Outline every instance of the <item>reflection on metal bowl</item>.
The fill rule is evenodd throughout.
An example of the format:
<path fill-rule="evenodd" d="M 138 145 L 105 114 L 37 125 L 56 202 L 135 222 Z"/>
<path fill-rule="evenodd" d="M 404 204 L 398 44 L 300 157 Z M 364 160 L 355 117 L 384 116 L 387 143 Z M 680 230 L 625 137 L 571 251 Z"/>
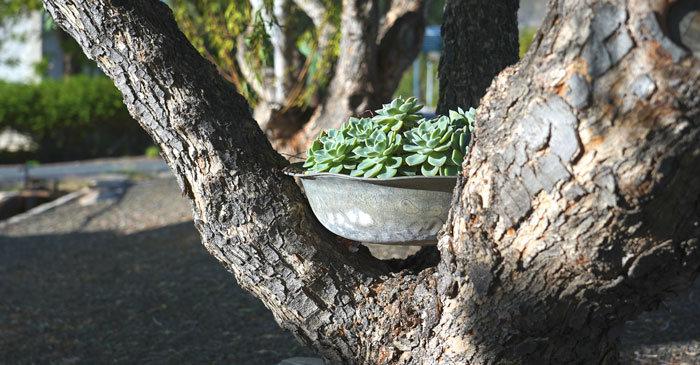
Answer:
<path fill-rule="evenodd" d="M 385 244 L 416 245 L 435 245 L 437 234 L 447 218 L 456 177 L 405 176 L 386 179 L 353 177 L 345 175 L 326 173 L 305 174 L 301 173 L 289 173 L 300 178 L 314 214 L 325 227 L 335 234 L 348 239 L 361 242 Z"/>

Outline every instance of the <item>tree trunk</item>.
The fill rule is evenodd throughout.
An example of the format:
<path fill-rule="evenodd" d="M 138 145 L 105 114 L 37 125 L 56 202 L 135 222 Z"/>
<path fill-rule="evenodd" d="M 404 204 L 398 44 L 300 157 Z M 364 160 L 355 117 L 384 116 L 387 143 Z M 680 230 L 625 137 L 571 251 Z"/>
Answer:
<path fill-rule="evenodd" d="M 329 72 L 329 92 L 317 93 L 318 102 L 311 105 L 295 106 L 296 99 L 303 90 L 304 80 L 300 65 L 295 63 L 297 54 L 294 39 L 282 32 L 291 3 L 277 0 L 272 3 L 276 18 L 282 27 L 273 24 L 271 15 L 261 0 L 256 0 L 252 2 L 254 8 L 259 9 L 266 22 L 274 52 L 273 67 L 264 70 L 260 78 L 247 64 L 244 37 L 239 37 L 237 44 L 237 63 L 243 77 L 258 96 L 259 100 L 253 114 L 277 151 L 293 155 L 301 154 L 322 130 L 338 127 L 351 116 L 377 109 L 382 103 L 390 100 L 404 72 L 418 54 L 422 40 L 425 24 L 425 5 L 430 0 L 393 0 L 384 14 L 380 14 L 379 0 L 363 0 L 343 1 L 339 53 Z M 326 19 L 327 5 L 321 0 L 293 0 L 294 5 L 309 16 L 316 29 L 318 44 L 317 54 L 326 55 L 335 45 L 336 25 Z"/>
<path fill-rule="evenodd" d="M 380 23 L 379 5 L 377 0 L 352 0 L 344 1 L 341 22 L 342 36 L 340 42 L 339 56 L 335 66 L 334 75 L 328 87 L 329 92 L 304 127 L 290 140 L 276 146 L 278 150 L 294 154 L 305 152 L 309 144 L 324 130 L 336 128 L 347 121 L 349 117 L 372 112 L 384 103 L 389 102 L 405 70 L 417 56 L 422 42 L 425 25 L 424 10 L 427 0 L 405 0 L 392 2 L 391 7 Z"/>
<path fill-rule="evenodd" d="M 443 50 L 439 67 L 440 95 L 436 113 L 444 115 L 451 109 L 477 107 L 481 98 L 495 76 L 506 67 L 518 61 L 518 53 L 519 47 L 517 22 L 518 0 L 481 1 L 473 0 L 447 0 L 445 5 L 441 35 L 443 39 Z"/>
<path fill-rule="evenodd" d="M 665 0 L 631 0 L 614 4 L 603 1 L 550 1 L 550 10 L 529 52 L 516 66 L 506 69 L 492 83 L 479 107 L 473 142 L 438 249 L 442 257 L 436 267 L 378 261 L 365 248 L 352 255 L 317 223 L 296 184 L 278 170 L 287 162 L 274 152 L 249 113 L 246 103 L 186 41 L 165 4 L 154 0 L 44 0 L 45 7 L 117 84 L 132 114 L 159 144 L 191 205 L 205 247 L 234 274 L 240 285 L 261 299 L 280 323 L 331 363 L 615 363 L 617 334 L 624 321 L 658 303 L 668 293 L 685 288 L 698 273 L 700 262 L 700 96 L 700 59 L 665 36 Z"/>

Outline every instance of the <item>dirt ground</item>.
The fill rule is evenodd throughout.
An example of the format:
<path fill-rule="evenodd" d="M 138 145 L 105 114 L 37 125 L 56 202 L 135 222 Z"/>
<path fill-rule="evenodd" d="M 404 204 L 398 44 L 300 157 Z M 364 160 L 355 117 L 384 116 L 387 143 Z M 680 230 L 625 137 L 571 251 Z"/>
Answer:
<path fill-rule="evenodd" d="M 0 363 L 185 363 L 275 364 L 286 358 L 298 356 L 315 356 L 289 333 L 279 328 L 269 311 L 253 296 L 239 288 L 233 277 L 205 251 L 192 224 L 189 206 L 182 197 L 173 178 L 134 182 L 121 197 L 83 207 L 76 201 L 15 224 L 0 228 Z M 625 363 L 656 364 L 700 364 L 700 280 L 692 289 L 662 304 L 660 309 L 627 323 L 622 341 L 622 358 Z M 405 254 L 401 248 L 374 248 L 377 255 L 398 256 Z"/>

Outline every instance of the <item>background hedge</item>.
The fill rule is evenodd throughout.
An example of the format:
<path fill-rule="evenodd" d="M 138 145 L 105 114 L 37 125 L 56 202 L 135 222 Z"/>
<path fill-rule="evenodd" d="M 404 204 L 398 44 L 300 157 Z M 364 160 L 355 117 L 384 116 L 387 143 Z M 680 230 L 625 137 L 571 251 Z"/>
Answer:
<path fill-rule="evenodd" d="M 10 127 L 22 133 L 28 134 L 39 145 L 37 150 L 26 153 L 10 153 L 0 150 L 0 163 L 21 163 L 28 159 L 49 162 L 73 160 L 101 157 L 132 155 L 141 155 L 153 142 L 137 122 L 132 119 L 122 101 L 122 96 L 109 79 L 104 76 L 75 75 L 65 80 L 48 79 L 36 84 L 23 84 L 0 82 L 0 130 Z"/>

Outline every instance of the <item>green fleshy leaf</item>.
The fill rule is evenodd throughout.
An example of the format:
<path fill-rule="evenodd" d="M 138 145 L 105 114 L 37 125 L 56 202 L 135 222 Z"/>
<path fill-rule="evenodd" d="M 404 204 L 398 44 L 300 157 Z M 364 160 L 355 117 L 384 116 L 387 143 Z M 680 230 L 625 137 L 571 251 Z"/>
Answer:
<path fill-rule="evenodd" d="M 390 178 L 394 177 L 397 173 L 397 169 L 385 167 L 386 168 L 382 169 L 381 173 L 376 176 L 378 178 Z"/>
<path fill-rule="evenodd" d="M 460 151 L 456 150 L 452 150 L 451 159 L 451 161 L 455 164 L 459 166 L 461 166 L 462 161 L 464 157 L 464 156 Z"/>
<path fill-rule="evenodd" d="M 376 160 L 374 159 L 365 159 L 358 164 L 357 169 L 362 170 L 364 170 L 363 171 L 368 169 L 376 164 Z"/>
<path fill-rule="evenodd" d="M 374 177 L 379 174 L 384 166 L 381 164 L 377 164 L 371 169 L 365 172 L 363 176 L 366 177 Z"/>
<path fill-rule="evenodd" d="M 358 170 L 352 170 L 350 173 L 351 176 L 358 177 L 363 175 L 365 171 L 357 169 Z"/>
<path fill-rule="evenodd" d="M 396 169 L 402 165 L 403 159 L 400 157 L 389 157 L 385 162 L 385 166 L 388 168 Z"/>
<path fill-rule="evenodd" d="M 433 166 L 428 163 L 424 163 L 421 167 L 421 171 L 422 175 L 427 176 L 436 176 L 439 171 L 439 167 L 437 166 Z"/>
<path fill-rule="evenodd" d="M 445 151 L 451 147 L 452 146 L 448 143 L 447 143 L 440 145 L 434 148 L 433 147 L 433 151 L 440 152 Z"/>
<path fill-rule="evenodd" d="M 416 113 L 421 110 L 424 106 L 425 105 L 417 104 L 408 111 L 408 113 L 412 114 Z"/>
<path fill-rule="evenodd" d="M 314 140 L 314 141 L 309 149 L 308 151 L 307 149 L 307 155 L 311 155 L 312 153 L 322 149 L 322 146 L 319 140 Z"/>
<path fill-rule="evenodd" d="M 404 151 L 411 152 L 417 152 L 422 150 L 423 148 L 423 147 L 415 145 L 404 145 L 403 148 Z"/>
<path fill-rule="evenodd" d="M 338 166 L 334 166 L 331 168 L 329 170 L 330 173 L 337 173 L 335 174 L 341 173 L 341 172 L 343 169 L 343 165 L 336 165 Z"/>
<path fill-rule="evenodd" d="M 314 157 L 312 156 L 308 158 L 307 159 L 303 165 L 301 166 L 304 168 L 308 168 L 314 165 L 315 163 Z"/>
<path fill-rule="evenodd" d="M 399 142 L 391 146 L 382 153 L 382 155 L 387 156 L 392 155 L 400 146 Z"/>
<path fill-rule="evenodd" d="M 461 133 L 454 133 L 452 137 L 451 136 L 451 140 L 450 144 L 451 148 L 459 150 L 460 148 L 459 144 L 459 140 L 461 135 Z"/>
<path fill-rule="evenodd" d="M 314 157 L 315 161 L 318 163 L 325 163 L 331 161 L 334 157 L 327 152 L 323 150 L 317 151 Z"/>
<path fill-rule="evenodd" d="M 440 144 L 449 141 L 453 134 L 454 133 L 453 130 L 448 129 L 442 136 L 439 141 Z"/>
<path fill-rule="evenodd" d="M 467 134 L 468 133 L 464 133 L 459 136 L 459 146 L 461 151 L 465 151 L 470 141 L 471 133 Z"/>
<path fill-rule="evenodd" d="M 459 170 L 457 166 L 446 165 L 448 166 L 442 166 L 440 172 L 442 176 L 455 176 L 458 174 Z"/>
<path fill-rule="evenodd" d="M 447 160 L 447 156 L 446 154 L 433 152 L 428 156 L 427 160 L 430 165 L 439 167 L 444 165 Z"/>
<path fill-rule="evenodd" d="M 441 130 L 439 129 L 434 129 L 430 134 L 429 140 L 438 140 L 439 142 L 441 135 Z"/>
<path fill-rule="evenodd" d="M 323 163 L 315 165 L 314 171 L 317 172 L 324 172 L 328 170 L 331 166 L 329 163 Z"/>
<path fill-rule="evenodd" d="M 361 157 L 369 157 L 370 155 L 370 149 L 366 147 L 357 147 L 351 151 L 353 152 L 353 153 Z"/>
<path fill-rule="evenodd" d="M 425 154 L 414 154 L 405 158 L 405 161 L 407 165 L 411 166 L 415 166 L 424 163 L 427 159 L 428 156 Z"/>

